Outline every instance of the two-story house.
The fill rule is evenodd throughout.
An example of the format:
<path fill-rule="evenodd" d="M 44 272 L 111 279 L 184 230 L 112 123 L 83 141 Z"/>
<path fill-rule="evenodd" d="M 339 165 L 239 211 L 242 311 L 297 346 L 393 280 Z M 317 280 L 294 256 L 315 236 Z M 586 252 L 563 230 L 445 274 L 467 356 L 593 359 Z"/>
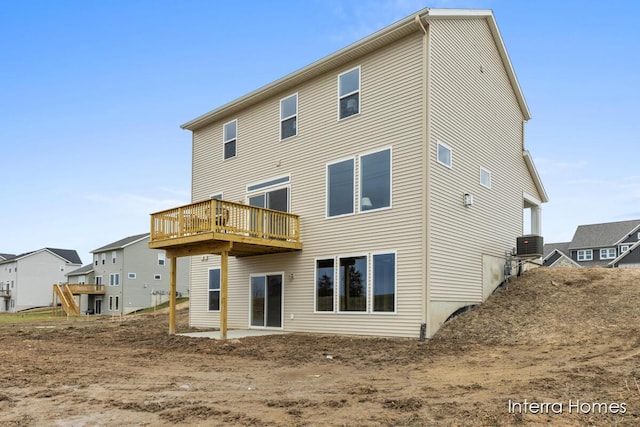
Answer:
<path fill-rule="evenodd" d="M 104 285 L 104 292 L 99 295 L 89 295 L 86 306 L 88 310 L 98 314 L 125 314 L 165 302 L 169 297 L 169 267 L 166 261 L 165 250 L 149 249 L 149 233 L 130 236 L 108 244 L 92 251 L 93 257 L 92 272 L 94 283 L 98 285 Z M 188 259 L 181 260 L 181 273 L 178 278 L 177 285 L 177 292 L 182 295 L 188 296 Z M 83 304 L 80 311 L 85 311 Z"/>
<path fill-rule="evenodd" d="M 195 327 L 220 327 L 224 338 L 227 326 L 240 329 L 254 328 L 325 333 L 415 337 L 432 336 L 451 314 L 463 307 L 483 302 L 504 279 L 505 265 L 523 230 L 540 235 L 540 205 L 548 199 L 524 142 L 524 126 L 530 114 L 491 10 L 424 9 L 335 53 L 182 125 L 192 132 L 192 204 L 152 214 L 150 247 L 166 249 L 170 260 L 191 255 L 190 324 Z M 530 209 L 531 224 L 523 224 L 523 209 Z"/>
<path fill-rule="evenodd" d="M 44 248 L 15 256 L 7 255 L 0 263 L 0 311 L 6 311 L 13 312 L 36 307 L 50 306 L 53 302 L 53 297 L 50 285 L 64 280 L 67 273 L 78 268 L 83 263 L 75 250 L 50 248 Z"/>
<path fill-rule="evenodd" d="M 565 265 L 585 267 L 599 266 L 605 267 L 635 268 L 640 267 L 640 219 L 603 223 L 581 225 L 577 227 L 571 242 L 556 243 L 545 245 L 544 265 L 548 266 Z"/>

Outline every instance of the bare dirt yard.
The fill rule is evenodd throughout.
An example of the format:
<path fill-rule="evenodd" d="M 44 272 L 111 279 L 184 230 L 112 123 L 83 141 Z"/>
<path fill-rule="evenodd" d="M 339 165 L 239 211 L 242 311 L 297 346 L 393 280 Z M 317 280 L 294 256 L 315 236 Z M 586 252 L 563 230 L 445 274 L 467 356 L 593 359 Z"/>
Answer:
<path fill-rule="evenodd" d="M 303 426 L 516 426 L 521 425 L 640 426 L 640 271 L 601 269 L 536 269 L 499 289 L 486 303 L 453 319 L 432 339 L 420 344 L 417 340 L 325 336 L 298 334 L 246 338 L 225 343 L 209 339 L 169 336 L 167 315 L 137 315 L 118 322 L 107 318 L 7 324 L 0 326 L 0 426 L 100 426 L 237 425 L 260 426 L 280 425 Z M 178 332 L 188 331 L 186 309 L 179 312 Z"/>

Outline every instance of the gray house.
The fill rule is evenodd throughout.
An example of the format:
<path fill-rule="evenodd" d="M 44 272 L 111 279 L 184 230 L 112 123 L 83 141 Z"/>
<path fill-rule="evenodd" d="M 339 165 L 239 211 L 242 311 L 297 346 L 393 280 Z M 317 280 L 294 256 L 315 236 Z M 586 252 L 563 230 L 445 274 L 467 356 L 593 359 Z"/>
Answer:
<path fill-rule="evenodd" d="M 4 254 L 0 263 L 0 311 L 8 311 L 13 312 L 36 307 L 48 306 L 53 303 L 52 284 L 64 281 L 67 273 L 78 268 L 83 263 L 75 250 L 51 248 L 44 248 L 38 250 L 14 256 Z"/>
<path fill-rule="evenodd" d="M 584 225 L 578 226 L 571 242 L 545 244 L 544 259 L 544 266 L 570 266 L 589 267 L 594 266 L 627 268 L 640 267 L 640 219 L 615 222 Z"/>
<path fill-rule="evenodd" d="M 168 298 L 169 268 L 166 258 L 165 251 L 148 248 L 149 238 L 149 232 L 124 238 L 101 247 L 92 251 L 94 257 L 91 271 L 77 271 L 69 277 L 69 283 L 79 279 L 84 276 L 85 280 L 93 276 L 93 280 L 96 285 L 104 285 L 104 295 L 87 295 L 86 307 L 93 310 L 96 314 L 125 314 L 165 302 Z M 188 296 L 188 258 L 181 261 L 177 283 L 177 292 L 181 295 Z"/>

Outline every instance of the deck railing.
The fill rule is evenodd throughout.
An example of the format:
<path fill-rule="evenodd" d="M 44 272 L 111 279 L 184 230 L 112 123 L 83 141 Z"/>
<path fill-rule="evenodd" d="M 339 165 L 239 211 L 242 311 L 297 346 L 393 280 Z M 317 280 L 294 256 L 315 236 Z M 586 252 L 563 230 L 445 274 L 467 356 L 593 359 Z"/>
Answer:
<path fill-rule="evenodd" d="M 226 233 L 265 239 L 284 240 L 294 242 L 300 242 L 299 227 L 299 217 L 293 214 L 222 200 L 213 199 L 191 204 L 151 214 L 151 242 L 195 235 L 205 233 Z"/>
<path fill-rule="evenodd" d="M 0 297 L 7 297 L 7 298 L 11 296 L 11 291 L 8 289 L 0 289 Z"/>
<path fill-rule="evenodd" d="M 94 293 L 104 293 L 105 291 L 104 285 L 100 284 L 67 284 L 68 288 L 73 294 Z"/>

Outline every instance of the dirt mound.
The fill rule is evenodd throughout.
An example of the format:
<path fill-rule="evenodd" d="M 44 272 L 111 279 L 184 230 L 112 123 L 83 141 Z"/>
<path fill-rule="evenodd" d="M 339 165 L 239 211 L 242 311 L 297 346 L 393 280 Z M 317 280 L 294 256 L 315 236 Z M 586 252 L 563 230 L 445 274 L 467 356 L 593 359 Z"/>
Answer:
<path fill-rule="evenodd" d="M 599 269 L 536 269 L 497 290 L 488 301 L 447 322 L 433 339 L 421 343 L 416 339 L 395 339 L 295 334 L 247 338 L 225 342 L 168 335 L 168 314 L 160 313 L 111 318 L 85 317 L 78 319 L 0 325 L 0 426 L 178 425 L 405 426 L 441 425 L 508 426 L 532 425 L 587 426 L 640 425 L 640 271 Z M 177 311 L 177 331 L 189 332 L 187 308 Z M 547 404 L 546 412 L 525 404 Z"/>

